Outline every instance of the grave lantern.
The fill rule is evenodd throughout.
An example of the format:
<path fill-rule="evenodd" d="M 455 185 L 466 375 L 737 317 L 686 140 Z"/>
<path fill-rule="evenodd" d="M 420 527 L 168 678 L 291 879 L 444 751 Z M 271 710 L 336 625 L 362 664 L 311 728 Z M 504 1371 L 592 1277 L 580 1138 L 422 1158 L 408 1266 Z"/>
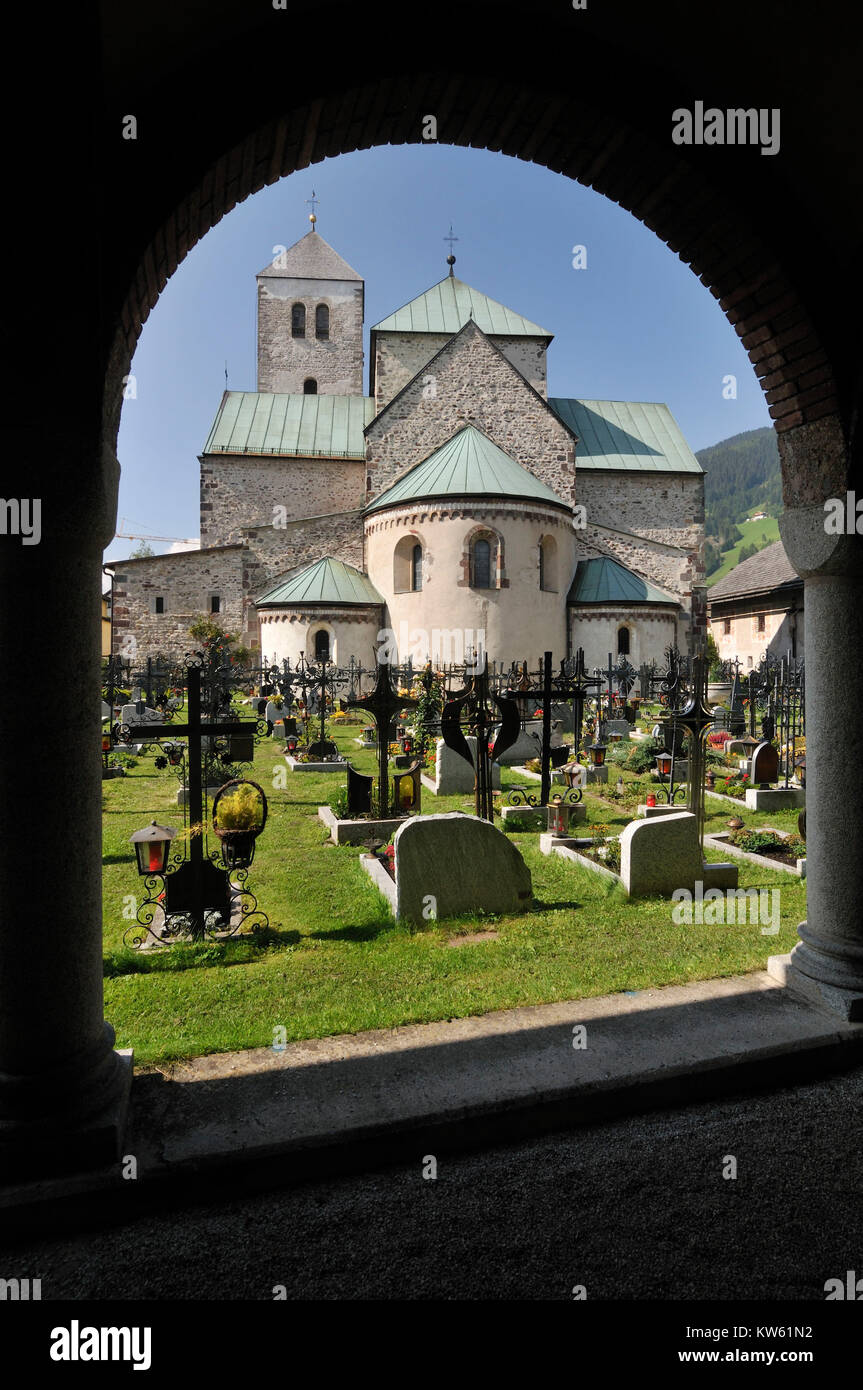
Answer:
<path fill-rule="evenodd" d="M 656 763 L 659 774 L 662 777 L 670 775 L 672 761 L 672 757 L 671 753 L 665 752 L 656 754 Z"/>
<path fill-rule="evenodd" d="M 607 749 L 607 745 L 602 743 L 598 740 L 588 747 L 588 751 L 590 752 L 593 766 L 597 768 L 603 766 Z"/>
<path fill-rule="evenodd" d="M 655 793 L 648 793 L 646 796 L 646 806 L 650 808 L 656 807 L 656 797 Z"/>
<path fill-rule="evenodd" d="M 289 734 L 286 739 L 286 745 L 287 751 L 290 755 L 294 755 L 296 752 L 298 744 L 298 736 L 295 734 Z"/>
<path fill-rule="evenodd" d="M 549 832 L 556 837 L 567 837 L 569 833 L 569 825 L 570 807 L 557 799 L 549 805 Z"/>
<path fill-rule="evenodd" d="M 101 743 L 102 751 L 105 754 L 110 753 L 112 748 L 112 740 L 110 732 L 102 734 L 102 739 Z"/>
<path fill-rule="evenodd" d="M 155 819 L 149 826 L 134 833 L 130 838 L 130 842 L 134 845 L 137 861 L 139 875 L 164 874 L 170 845 L 177 832 L 175 828 L 157 825 Z"/>

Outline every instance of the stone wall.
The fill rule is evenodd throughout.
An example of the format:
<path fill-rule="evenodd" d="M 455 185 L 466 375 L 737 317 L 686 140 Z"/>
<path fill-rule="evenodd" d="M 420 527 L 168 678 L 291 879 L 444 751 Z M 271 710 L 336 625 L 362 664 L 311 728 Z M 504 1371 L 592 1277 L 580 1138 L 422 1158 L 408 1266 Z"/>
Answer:
<path fill-rule="evenodd" d="M 283 574 L 328 556 L 338 559 L 359 569 L 363 569 L 363 534 L 362 517 L 360 511 L 347 511 L 291 521 L 284 527 L 267 527 L 249 528 L 242 533 L 245 541 L 243 585 L 246 630 L 257 632 L 258 624 L 255 600 Z"/>
<path fill-rule="evenodd" d="M 117 562 L 115 570 L 114 599 L 114 651 L 132 657 L 158 651 L 181 654 L 191 648 L 188 626 L 200 615 L 211 615 L 211 596 L 218 595 L 220 602 L 217 620 L 225 629 L 236 634 L 244 631 L 243 546 L 235 545 L 230 547 L 178 553 Z M 165 611 L 159 615 L 155 610 L 156 597 L 163 597 Z"/>
<path fill-rule="evenodd" d="M 387 332 L 375 335 L 375 369 L 374 388 L 377 413 L 392 400 L 451 338 L 452 334 Z M 489 335 L 489 339 L 546 400 L 547 394 L 546 340 L 541 338 L 512 337 Z"/>
<path fill-rule="evenodd" d="M 793 599 L 769 594 L 757 597 L 743 598 L 711 608 L 709 629 L 715 639 L 722 660 L 739 658 L 745 671 L 758 665 L 766 650 L 775 656 L 785 656 L 789 649 L 799 659 L 804 657 L 804 615 L 802 608 L 791 611 L 790 603 L 802 604 L 802 585 L 801 590 Z M 758 627 L 760 617 L 764 622 L 763 630 Z M 726 633 L 725 628 L 726 620 L 730 630 Z"/>
<path fill-rule="evenodd" d="M 702 474 L 632 473 L 579 469 L 576 462 L 576 503 L 586 509 L 586 527 L 577 531 L 581 559 L 597 554 L 608 555 L 681 600 L 689 607 L 692 587 L 703 583 L 704 507 L 704 478 Z"/>
<path fill-rule="evenodd" d="M 223 545 L 241 541 L 245 527 L 270 527 L 277 520 L 291 521 L 298 518 L 357 508 L 364 504 L 365 463 L 360 460 L 210 454 L 203 456 L 201 463 L 201 545 Z"/>
<path fill-rule="evenodd" d="M 262 392 L 303 394 L 305 378 L 315 378 L 318 394 L 361 395 L 363 370 L 363 283 L 354 281 L 305 280 L 258 276 L 258 354 L 257 391 Z M 306 332 L 304 338 L 293 338 L 291 328 L 291 310 L 294 303 L 302 303 L 306 311 Z M 315 335 L 315 310 L 320 303 L 329 307 L 329 339 L 319 341 Z"/>
<path fill-rule="evenodd" d="M 471 320 L 429 365 L 429 373 L 418 378 L 370 424 L 367 430 L 367 495 L 370 500 L 396 481 L 409 468 L 422 460 L 471 422 L 514 459 L 555 490 L 564 502 L 573 501 L 574 441 L 570 433 L 476 325 Z"/>

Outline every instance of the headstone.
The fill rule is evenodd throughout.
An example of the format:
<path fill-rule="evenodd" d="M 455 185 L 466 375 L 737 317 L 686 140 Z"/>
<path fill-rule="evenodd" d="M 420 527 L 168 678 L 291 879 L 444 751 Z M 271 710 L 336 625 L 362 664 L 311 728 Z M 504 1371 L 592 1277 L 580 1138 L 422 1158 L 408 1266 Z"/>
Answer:
<path fill-rule="evenodd" d="M 394 838 L 395 858 L 396 916 L 420 925 L 432 920 L 479 911 L 494 913 L 524 912 L 532 903 L 531 874 L 515 845 L 497 827 L 482 819 L 457 813 L 415 817 L 401 825 Z"/>
<path fill-rule="evenodd" d="M 474 767 L 446 745 L 443 739 L 438 739 L 436 746 L 436 757 L 434 791 L 439 795 L 472 794 L 474 789 L 475 777 Z M 492 788 L 500 788 L 500 765 L 496 762 L 491 765 Z M 474 757 L 476 750 L 476 736 L 468 736 L 466 741 Z"/>
<path fill-rule="evenodd" d="M 161 713 L 142 705 L 140 701 L 134 703 L 126 704 L 121 707 L 120 718 L 120 723 L 133 728 L 147 724 L 162 724 L 164 721 Z"/>
<path fill-rule="evenodd" d="M 101 719 L 103 720 L 111 718 L 112 714 L 109 704 L 103 700 L 101 703 Z"/>
<path fill-rule="evenodd" d="M 504 766 L 519 766 L 531 759 L 541 757 L 542 745 L 542 720 L 531 720 L 526 723 L 515 742 L 501 756 L 497 761 Z M 563 728 L 561 719 L 551 721 L 550 748 L 563 746 Z M 492 742 L 497 736 L 500 726 L 496 726 L 491 736 Z"/>
<path fill-rule="evenodd" d="M 280 739 L 284 739 L 285 733 L 283 721 L 285 713 L 285 706 L 282 704 L 278 706 L 271 700 L 267 703 L 264 716 L 268 722 L 273 725 L 273 737 Z"/>
<path fill-rule="evenodd" d="M 625 737 L 629 736 L 632 726 L 626 719 L 614 719 L 606 721 L 605 726 L 607 734 L 617 733 Z"/>
<path fill-rule="evenodd" d="M 777 783 L 779 772 L 779 758 L 778 751 L 772 744 L 764 742 L 758 745 L 754 750 L 752 754 L 750 769 L 750 782 L 753 787 L 758 787 Z"/>
<path fill-rule="evenodd" d="M 282 720 L 284 727 L 286 737 L 299 737 L 296 718 L 293 716 L 288 716 Z"/>
<path fill-rule="evenodd" d="M 360 815 L 371 812 L 371 796 L 375 778 L 356 772 L 349 762 L 347 769 L 347 801 L 349 815 Z"/>
<path fill-rule="evenodd" d="M 627 893 L 633 897 L 661 895 L 669 898 L 676 890 L 683 889 L 694 894 L 696 883 L 700 881 L 704 888 L 736 886 L 736 866 L 704 863 L 696 818 L 691 812 L 683 811 L 630 822 L 620 835 L 621 853 L 621 877 Z"/>

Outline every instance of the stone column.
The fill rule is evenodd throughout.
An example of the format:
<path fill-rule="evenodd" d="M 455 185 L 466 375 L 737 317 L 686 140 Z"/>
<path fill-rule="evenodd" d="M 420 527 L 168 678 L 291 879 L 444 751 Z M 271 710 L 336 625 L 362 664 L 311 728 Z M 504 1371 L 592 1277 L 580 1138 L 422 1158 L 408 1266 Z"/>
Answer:
<path fill-rule="evenodd" d="M 798 929 L 801 940 L 787 958 L 786 983 L 791 990 L 848 1021 L 863 1021 L 863 712 L 863 539 L 855 534 L 828 534 L 823 503 L 786 512 L 780 520 L 781 539 L 791 562 L 804 580 L 806 701 L 807 919 Z"/>
<path fill-rule="evenodd" d="M 7 1181 L 109 1163 L 118 1157 L 131 1077 L 131 1057 L 113 1051 L 114 1033 L 103 1017 L 101 879 L 100 633 L 102 548 L 114 533 L 118 463 L 80 445 L 73 448 L 74 423 L 64 437 L 34 430 L 27 457 L 18 456 L 4 489 L 41 502 L 41 533 L 37 544 L 25 544 L 23 535 L 0 535 L 0 826 L 0 1177 Z"/>

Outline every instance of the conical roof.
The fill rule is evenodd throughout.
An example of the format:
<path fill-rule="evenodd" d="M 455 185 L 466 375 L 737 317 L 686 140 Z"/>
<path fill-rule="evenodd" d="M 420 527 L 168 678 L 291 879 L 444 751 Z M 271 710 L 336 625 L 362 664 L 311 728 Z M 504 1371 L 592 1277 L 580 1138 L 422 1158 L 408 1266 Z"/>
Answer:
<path fill-rule="evenodd" d="M 290 248 L 276 256 L 273 262 L 258 274 L 265 277 L 362 282 L 362 277 L 313 229 Z"/>
<path fill-rule="evenodd" d="M 311 603 L 336 603 L 342 605 L 382 604 L 386 602 L 365 574 L 350 565 L 329 557 L 324 557 L 282 578 L 256 601 L 256 606 L 292 606 Z"/>
<path fill-rule="evenodd" d="M 540 337 L 551 341 L 553 335 L 543 328 L 482 293 L 455 277 L 447 277 L 372 327 L 372 332 L 387 331 L 422 332 L 454 334 L 471 318 L 487 334 L 506 336 L 521 336 Z"/>
<path fill-rule="evenodd" d="M 414 500 L 446 497 L 487 495 L 539 501 L 566 507 L 570 506 L 550 488 L 508 455 L 475 426 L 468 425 L 407 473 L 366 507 L 366 514 Z"/>
<path fill-rule="evenodd" d="M 567 604 L 576 605 L 610 603 L 625 603 L 678 604 L 678 600 L 640 577 L 618 562 L 606 557 L 594 557 L 579 561 L 567 599 Z"/>

